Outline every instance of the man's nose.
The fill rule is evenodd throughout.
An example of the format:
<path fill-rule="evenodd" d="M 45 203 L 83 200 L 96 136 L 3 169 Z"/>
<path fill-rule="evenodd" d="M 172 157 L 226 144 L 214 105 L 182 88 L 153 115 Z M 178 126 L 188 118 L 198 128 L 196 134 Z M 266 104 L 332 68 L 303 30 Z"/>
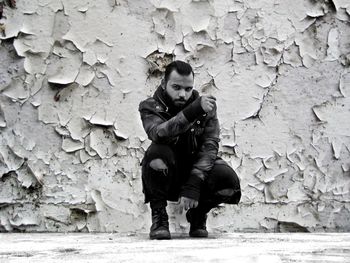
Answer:
<path fill-rule="evenodd" d="M 184 90 L 182 88 L 179 92 L 179 97 L 181 98 L 185 98 L 185 94 L 186 95 Z"/>

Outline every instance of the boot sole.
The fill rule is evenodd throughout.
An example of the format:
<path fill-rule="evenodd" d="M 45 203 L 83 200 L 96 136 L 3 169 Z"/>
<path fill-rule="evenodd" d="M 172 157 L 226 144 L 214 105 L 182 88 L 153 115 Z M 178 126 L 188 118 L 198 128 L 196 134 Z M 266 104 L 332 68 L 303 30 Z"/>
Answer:
<path fill-rule="evenodd" d="M 169 232 L 163 231 L 165 232 L 156 233 L 152 235 L 150 233 L 150 239 L 153 240 L 167 240 L 171 239 L 171 236 Z"/>
<path fill-rule="evenodd" d="M 204 230 L 200 230 L 199 232 L 197 229 L 196 231 L 193 232 L 191 232 L 189 234 L 190 237 L 194 237 L 194 238 L 207 238 L 208 237 L 208 232 Z M 198 231 L 197 233 L 196 231 Z"/>

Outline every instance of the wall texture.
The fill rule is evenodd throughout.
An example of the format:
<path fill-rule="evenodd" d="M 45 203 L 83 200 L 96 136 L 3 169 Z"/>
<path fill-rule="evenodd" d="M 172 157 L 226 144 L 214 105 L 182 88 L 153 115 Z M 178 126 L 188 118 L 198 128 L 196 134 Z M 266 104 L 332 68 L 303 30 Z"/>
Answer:
<path fill-rule="evenodd" d="M 186 60 L 193 65 L 195 72 L 195 86 L 201 93 L 216 95 L 221 129 L 220 155 L 231 164 L 240 177 L 243 191 L 242 202 L 237 206 L 224 205 L 212 211 L 208 221 L 211 231 L 350 231 L 350 2 L 346 0 L 224 0 L 193 1 L 151 0 L 28 0 L 0 1 L 1 24 L 0 75 L 0 231 L 117 231 L 121 232 L 148 231 L 150 224 L 150 210 L 143 202 L 140 178 L 140 161 L 149 142 L 142 128 L 138 112 L 138 103 L 152 94 L 159 83 L 165 65 L 174 59 Z M 179 213 L 176 205 L 170 204 L 172 231 L 187 231 L 184 215 Z"/>

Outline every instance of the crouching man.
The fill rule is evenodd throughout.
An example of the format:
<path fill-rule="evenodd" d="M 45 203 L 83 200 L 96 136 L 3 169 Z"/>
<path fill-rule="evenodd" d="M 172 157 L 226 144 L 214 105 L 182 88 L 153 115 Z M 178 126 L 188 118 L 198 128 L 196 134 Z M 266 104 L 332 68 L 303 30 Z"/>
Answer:
<path fill-rule="evenodd" d="M 217 118 L 215 96 L 202 96 L 193 88 L 194 82 L 194 75 L 191 65 L 182 61 L 174 61 L 166 67 L 164 79 L 152 97 L 140 102 L 139 109 L 144 129 L 152 142 L 146 152 L 142 162 L 142 175 L 143 191 L 145 195 L 145 203 L 150 202 L 152 213 L 152 223 L 150 234 L 150 239 L 170 239 L 168 216 L 166 211 L 167 201 L 178 201 L 181 208 L 187 210 L 186 217 L 190 225 L 189 236 L 194 237 L 207 237 L 206 222 L 208 212 L 221 203 L 238 204 L 241 194 L 239 179 L 234 171 L 227 163 L 217 156 L 219 139 L 219 123 Z"/>

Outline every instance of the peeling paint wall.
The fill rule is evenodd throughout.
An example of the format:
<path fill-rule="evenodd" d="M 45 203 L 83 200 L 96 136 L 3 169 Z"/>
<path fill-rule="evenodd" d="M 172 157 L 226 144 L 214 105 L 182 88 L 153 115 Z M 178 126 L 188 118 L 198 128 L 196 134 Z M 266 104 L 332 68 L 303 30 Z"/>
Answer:
<path fill-rule="evenodd" d="M 189 61 L 195 70 L 195 86 L 202 93 L 216 95 L 221 128 L 220 155 L 232 165 L 240 177 L 243 191 L 242 201 L 239 206 L 224 205 L 212 211 L 208 222 L 212 231 L 350 231 L 350 209 L 350 2 L 346 0 L 257 0 L 184 0 L 180 1 L 162 0 L 137 1 L 117 0 L 90 1 L 74 0 L 20 0 L 16 1 L 0 1 L 0 40 L 0 231 L 148 231 L 150 224 L 150 210 L 143 202 L 140 178 L 140 161 L 149 144 L 142 127 L 137 109 L 140 101 L 152 94 L 159 83 L 165 65 L 174 59 Z M 176 205 L 171 204 L 169 208 L 172 230 L 185 231 L 188 226 Z"/>

